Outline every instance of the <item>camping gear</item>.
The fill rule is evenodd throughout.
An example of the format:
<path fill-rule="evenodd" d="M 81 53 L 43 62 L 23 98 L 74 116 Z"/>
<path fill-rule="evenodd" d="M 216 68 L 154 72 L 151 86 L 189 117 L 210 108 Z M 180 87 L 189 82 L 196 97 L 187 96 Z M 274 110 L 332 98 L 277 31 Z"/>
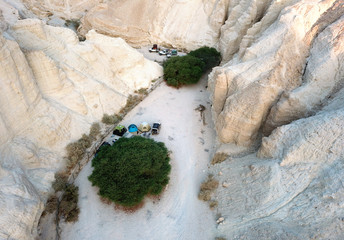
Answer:
<path fill-rule="evenodd" d="M 138 130 L 138 129 L 136 125 L 134 124 L 132 124 L 128 126 L 128 129 L 129 133 L 135 133 L 136 132 L 137 134 Z"/>
<path fill-rule="evenodd" d="M 126 131 L 127 133 L 127 130 L 125 126 L 121 125 L 117 125 L 114 130 L 113 133 L 115 135 L 119 136 L 123 136 Z"/>
<path fill-rule="evenodd" d="M 157 122 L 155 122 L 154 124 L 153 122 L 152 131 L 152 135 L 156 135 L 159 134 L 160 130 L 161 124 Z"/>
<path fill-rule="evenodd" d="M 139 131 L 143 132 L 147 132 L 150 131 L 151 127 L 147 122 L 142 122 L 139 126 L 139 128 L 138 126 Z"/>

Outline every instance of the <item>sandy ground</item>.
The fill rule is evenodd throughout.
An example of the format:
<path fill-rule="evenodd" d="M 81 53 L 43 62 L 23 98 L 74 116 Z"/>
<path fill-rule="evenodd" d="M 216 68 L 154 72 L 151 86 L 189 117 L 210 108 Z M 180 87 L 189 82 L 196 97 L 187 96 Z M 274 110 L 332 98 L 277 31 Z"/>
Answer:
<path fill-rule="evenodd" d="M 211 212 L 207 204 L 197 199 L 200 184 L 207 176 L 207 165 L 214 151 L 213 147 L 215 135 L 213 124 L 210 117 L 210 111 L 209 94 L 206 89 L 207 79 L 206 75 L 200 83 L 194 86 L 178 89 L 170 88 L 163 83 L 125 117 L 121 124 L 127 126 L 132 123 L 136 124 L 145 121 L 151 124 L 155 121 L 160 121 L 162 125 L 160 135 L 152 136 L 155 140 L 164 142 L 172 152 L 171 159 L 172 170 L 170 176 L 170 182 L 160 199 L 145 199 L 145 205 L 134 213 L 126 213 L 100 201 L 96 187 L 92 187 L 87 178 L 92 173 L 91 162 L 82 170 L 76 181 L 80 191 L 79 204 L 81 212 L 79 217 L 79 221 L 74 224 L 62 224 L 62 239 L 85 240 L 85 239 L 168 240 L 184 239 L 189 240 L 214 239 L 215 231 L 215 214 Z M 200 104 L 206 106 L 205 118 L 206 126 L 200 118 L 200 113 L 194 110 Z"/>

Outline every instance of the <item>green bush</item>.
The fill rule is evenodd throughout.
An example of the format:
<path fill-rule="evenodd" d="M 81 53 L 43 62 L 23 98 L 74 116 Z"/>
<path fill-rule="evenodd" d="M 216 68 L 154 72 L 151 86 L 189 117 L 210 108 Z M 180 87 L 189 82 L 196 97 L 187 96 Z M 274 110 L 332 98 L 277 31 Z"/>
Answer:
<path fill-rule="evenodd" d="M 173 57 L 169 59 L 163 64 L 164 70 L 164 78 L 169 86 L 173 86 L 178 88 L 183 85 L 194 84 L 198 82 L 202 75 L 204 66 L 204 62 L 196 57 L 187 55 L 188 56 L 179 56 Z"/>
<path fill-rule="evenodd" d="M 203 70 L 204 72 L 218 65 L 221 59 L 221 55 L 220 54 L 215 48 L 203 47 L 196 50 L 190 52 L 188 55 L 196 57 L 203 61 L 205 65 L 204 64 Z"/>
<path fill-rule="evenodd" d="M 171 168 L 169 163 L 170 159 L 167 149 L 163 143 L 138 136 L 130 138 L 120 138 L 113 146 L 105 148 L 97 154 L 97 155 L 92 161 L 93 171 L 89 178 L 93 186 L 99 186 L 99 195 L 104 198 L 107 198 L 116 203 L 126 207 L 130 207 L 138 205 L 143 199 L 146 194 L 159 195 L 167 184 L 169 180 L 168 176 Z"/>

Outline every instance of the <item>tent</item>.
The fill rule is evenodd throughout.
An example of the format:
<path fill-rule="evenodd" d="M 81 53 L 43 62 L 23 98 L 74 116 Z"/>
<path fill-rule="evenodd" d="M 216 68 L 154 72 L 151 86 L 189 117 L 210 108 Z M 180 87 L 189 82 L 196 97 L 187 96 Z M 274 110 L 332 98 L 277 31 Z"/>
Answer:
<path fill-rule="evenodd" d="M 142 132 L 146 132 L 150 131 L 151 127 L 147 122 L 143 122 L 139 125 L 138 129 Z"/>
<path fill-rule="evenodd" d="M 115 135 L 119 136 L 123 136 L 126 131 L 127 133 L 127 128 L 126 130 L 125 126 L 121 125 L 117 125 L 114 130 L 113 133 Z"/>
<path fill-rule="evenodd" d="M 128 126 L 128 130 L 131 134 L 132 133 L 138 132 L 138 129 L 136 125 L 134 124 L 132 124 Z"/>

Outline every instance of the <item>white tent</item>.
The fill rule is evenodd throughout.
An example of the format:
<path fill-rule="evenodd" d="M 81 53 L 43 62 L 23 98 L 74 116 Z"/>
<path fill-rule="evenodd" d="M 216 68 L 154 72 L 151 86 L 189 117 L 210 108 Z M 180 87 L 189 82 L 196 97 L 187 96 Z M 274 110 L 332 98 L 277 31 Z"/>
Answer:
<path fill-rule="evenodd" d="M 151 127 L 147 122 L 143 122 L 139 125 L 138 129 L 142 132 L 146 132 L 150 131 Z"/>

